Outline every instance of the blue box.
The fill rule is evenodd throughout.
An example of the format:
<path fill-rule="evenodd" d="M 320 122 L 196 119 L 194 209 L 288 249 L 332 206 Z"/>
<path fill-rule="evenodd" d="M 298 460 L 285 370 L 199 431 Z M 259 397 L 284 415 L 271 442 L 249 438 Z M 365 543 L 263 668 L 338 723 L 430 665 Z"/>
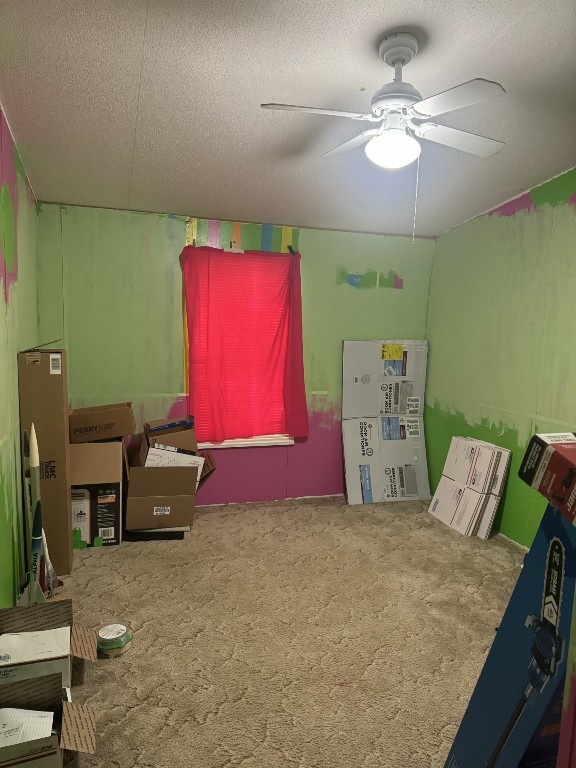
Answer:
<path fill-rule="evenodd" d="M 445 764 L 445 768 L 516 768 L 520 763 L 543 718 L 563 684 L 566 670 L 576 574 L 576 529 L 553 505 L 548 505 L 504 615 Z"/>

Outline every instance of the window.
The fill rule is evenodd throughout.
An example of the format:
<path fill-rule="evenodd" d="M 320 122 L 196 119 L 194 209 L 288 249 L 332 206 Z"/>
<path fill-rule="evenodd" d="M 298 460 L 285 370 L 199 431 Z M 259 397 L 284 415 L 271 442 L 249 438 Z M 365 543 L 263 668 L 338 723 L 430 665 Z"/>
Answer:
<path fill-rule="evenodd" d="M 194 416 L 198 441 L 217 443 L 230 440 L 272 435 L 307 436 L 308 424 L 303 374 L 300 269 L 300 253 L 275 254 L 257 251 L 229 252 L 214 248 L 187 246 L 181 254 L 188 333 L 188 382 L 189 410 Z"/>

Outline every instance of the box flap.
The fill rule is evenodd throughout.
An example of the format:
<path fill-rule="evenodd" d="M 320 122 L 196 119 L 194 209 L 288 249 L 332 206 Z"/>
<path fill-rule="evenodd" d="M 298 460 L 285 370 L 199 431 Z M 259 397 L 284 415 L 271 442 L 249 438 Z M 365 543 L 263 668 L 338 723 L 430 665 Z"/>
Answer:
<path fill-rule="evenodd" d="M 199 485 L 200 487 L 205 482 L 209 475 L 215 471 L 216 467 L 216 462 L 213 455 L 211 451 L 207 450 L 202 451 L 197 454 L 205 459 L 204 464 L 202 468 Z"/>
<path fill-rule="evenodd" d="M 135 427 L 135 422 L 132 404 L 124 402 L 109 405 L 97 406 L 73 410 L 69 414 L 70 439 L 71 443 L 81 443 L 90 442 L 133 434 Z"/>
<path fill-rule="evenodd" d="M 128 489 L 128 497 L 171 496 L 194 496 L 197 482 L 197 467 L 147 467 L 132 467 L 130 474 L 130 481 Z"/>
<path fill-rule="evenodd" d="M 194 418 L 191 416 L 179 419 L 161 419 L 145 422 L 144 429 L 147 436 L 174 433 L 181 431 L 191 431 L 194 427 Z"/>
<path fill-rule="evenodd" d="M 68 598 L 33 605 L 0 610 L 0 634 L 5 633 L 27 632 L 48 630 L 72 625 L 73 616 L 72 607 L 72 600 Z"/>
<path fill-rule="evenodd" d="M 80 486 L 86 484 L 105 484 L 122 481 L 122 452 L 123 448 L 121 442 L 109 442 L 107 443 L 82 443 L 70 445 L 70 459 L 71 469 L 70 474 L 72 486 Z"/>
<path fill-rule="evenodd" d="M 156 442 L 161 444 L 197 452 L 197 442 L 194 428 L 175 432 L 163 432 L 156 434 L 148 434 L 148 442 L 152 445 Z"/>
<path fill-rule="evenodd" d="M 89 414 L 94 412 L 107 411 L 113 410 L 119 408 L 130 408 L 132 405 L 131 401 L 111 404 L 101 405 L 73 409 L 70 411 L 70 415 L 76 415 Z"/>
<path fill-rule="evenodd" d="M 145 466 L 148 450 L 148 445 L 147 440 L 143 437 L 140 448 L 137 454 L 137 459 L 136 466 L 144 467 Z"/>
<path fill-rule="evenodd" d="M 96 662 L 97 656 L 97 639 L 95 631 L 93 629 L 80 625 L 73 625 L 72 629 L 71 644 L 71 652 L 74 657 Z"/>
<path fill-rule="evenodd" d="M 94 754 L 96 750 L 96 724 L 95 713 L 92 706 L 69 702 L 63 702 L 63 709 L 62 732 L 60 742 L 61 748 L 85 753 Z"/>
<path fill-rule="evenodd" d="M 50 710 L 56 710 L 62 703 L 62 674 L 52 674 L 44 676 L 23 680 L 0 684 L 0 707 L 13 707 L 25 709 Z"/>

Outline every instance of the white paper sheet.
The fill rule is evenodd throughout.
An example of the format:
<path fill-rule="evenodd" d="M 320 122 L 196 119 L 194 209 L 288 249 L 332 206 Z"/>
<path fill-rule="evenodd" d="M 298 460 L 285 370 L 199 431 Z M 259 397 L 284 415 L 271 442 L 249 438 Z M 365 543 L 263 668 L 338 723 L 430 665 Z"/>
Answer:
<path fill-rule="evenodd" d="M 49 712 L 9 708 L 1 708 L 0 713 L 0 746 L 6 746 L 48 737 L 52 734 L 53 713 Z"/>

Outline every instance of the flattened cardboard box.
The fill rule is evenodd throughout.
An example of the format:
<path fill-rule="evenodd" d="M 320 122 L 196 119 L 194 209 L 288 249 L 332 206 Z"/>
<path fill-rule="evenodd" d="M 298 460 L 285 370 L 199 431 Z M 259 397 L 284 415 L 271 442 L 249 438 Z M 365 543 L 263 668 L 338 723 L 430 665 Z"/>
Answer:
<path fill-rule="evenodd" d="M 18 376 L 21 442 L 23 448 L 25 440 L 25 431 L 29 437 L 32 423 L 34 424 L 38 442 L 41 484 L 42 520 L 52 563 L 59 576 L 71 573 L 73 559 L 72 545 L 71 501 L 69 475 L 69 426 L 66 351 L 59 349 L 38 349 L 18 353 Z"/>
<path fill-rule="evenodd" d="M 75 549 L 96 546 L 109 546 L 121 543 L 122 537 L 122 526 L 123 472 L 124 450 L 121 442 L 104 442 L 70 445 L 72 510 L 72 520 Z"/>
<path fill-rule="evenodd" d="M 426 340 L 372 340 L 368 341 L 343 341 L 343 391 L 342 418 L 376 417 L 380 415 L 397 414 L 422 415 L 423 411 L 428 348 Z"/>
<path fill-rule="evenodd" d="M 350 505 L 388 501 L 430 498 L 423 420 L 419 417 L 388 416 L 378 418 L 344 419 L 342 423 L 347 499 Z"/>
<path fill-rule="evenodd" d="M 122 437 L 133 434 L 135 430 L 135 421 L 131 402 L 124 402 L 112 404 L 81 408 L 72 410 L 69 415 L 70 431 L 70 443 L 82 443 Z"/>

